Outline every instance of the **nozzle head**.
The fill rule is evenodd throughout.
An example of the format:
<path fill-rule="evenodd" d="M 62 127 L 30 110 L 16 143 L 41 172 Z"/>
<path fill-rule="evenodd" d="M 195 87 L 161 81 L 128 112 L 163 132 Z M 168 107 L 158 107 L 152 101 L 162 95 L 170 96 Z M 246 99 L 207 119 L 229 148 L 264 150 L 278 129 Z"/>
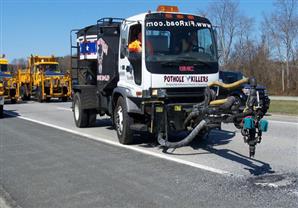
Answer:
<path fill-rule="evenodd" d="M 252 76 L 249 80 L 249 85 L 250 83 L 251 87 L 255 88 L 257 86 L 257 82 L 255 78 L 253 77 Z"/>

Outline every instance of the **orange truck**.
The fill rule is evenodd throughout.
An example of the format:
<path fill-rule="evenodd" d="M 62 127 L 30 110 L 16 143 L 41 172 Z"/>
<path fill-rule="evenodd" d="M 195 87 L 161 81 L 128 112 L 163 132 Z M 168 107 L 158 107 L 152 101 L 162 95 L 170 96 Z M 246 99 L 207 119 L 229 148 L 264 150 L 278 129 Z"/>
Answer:
<path fill-rule="evenodd" d="M 17 75 L 18 83 L 20 87 L 20 95 L 22 99 L 26 100 L 30 99 L 31 95 L 35 97 L 39 102 L 47 101 L 47 102 L 51 100 L 51 98 L 58 98 L 64 102 L 70 98 L 71 94 L 71 78 L 70 73 L 64 73 L 59 69 L 57 59 L 53 56 L 35 56 L 31 55 L 28 60 L 28 65 L 27 69 L 19 69 Z"/>

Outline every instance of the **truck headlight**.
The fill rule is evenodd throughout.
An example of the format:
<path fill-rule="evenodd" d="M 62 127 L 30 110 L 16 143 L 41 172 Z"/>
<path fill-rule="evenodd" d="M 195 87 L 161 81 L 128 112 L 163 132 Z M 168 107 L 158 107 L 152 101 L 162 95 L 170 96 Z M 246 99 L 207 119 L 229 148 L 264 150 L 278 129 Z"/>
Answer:
<path fill-rule="evenodd" d="M 166 95 L 166 89 L 152 89 L 151 95 L 154 97 L 165 97 Z"/>
<path fill-rule="evenodd" d="M 158 90 L 157 89 L 153 89 L 152 92 L 152 96 L 157 96 L 158 94 Z"/>

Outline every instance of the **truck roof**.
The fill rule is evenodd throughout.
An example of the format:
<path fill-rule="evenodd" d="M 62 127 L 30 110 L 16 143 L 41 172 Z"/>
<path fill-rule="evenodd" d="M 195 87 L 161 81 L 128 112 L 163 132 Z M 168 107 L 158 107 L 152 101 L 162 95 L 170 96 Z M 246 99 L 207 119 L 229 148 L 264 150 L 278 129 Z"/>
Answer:
<path fill-rule="evenodd" d="M 2 65 L 7 64 L 8 64 L 8 60 L 3 58 L 0 58 L 0 64 L 4 64 Z"/>
<path fill-rule="evenodd" d="M 177 14 L 188 15 L 197 16 L 203 19 L 204 21 L 205 22 L 210 23 L 210 21 L 206 18 L 200 15 L 192 14 L 188 13 L 174 12 L 160 12 L 156 11 L 152 12 L 149 13 L 149 12 L 138 14 L 122 20 L 126 21 L 136 21 L 143 22 L 147 14 L 154 14 L 158 13 L 161 14 L 166 13 Z M 77 37 L 83 36 L 86 35 L 96 35 L 97 33 L 97 24 L 93 24 L 95 25 L 90 25 L 81 29 L 77 32 Z M 99 26 L 107 25 L 108 26 L 120 26 L 121 22 L 117 21 L 111 21 L 114 20 L 120 20 L 123 18 L 115 18 L 108 17 L 100 19 L 103 20 L 100 24 L 99 22 Z M 111 20 L 110 22 L 108 21 Z"/>
<path fill-rule="evenodd" d="M 34 65 L 46 65 L 53 64 L 57 65 L 60 63 L 56 62 L 35 62 Z"/>
<path fill-rule="evenodd" d="M 139 14 L 126 18 L 127 21 L 143 21 L 145 18 L 147 14 L 167 14 L 165 13 L 175 14 L 188 15 L 196 16 L 201 18 L 205 21 L 204 22 L 210 23 L 210 21 L 205 17 L 200 15 L 187 13 L 177 12 L 166 12 L 154 11 L 152 12 L 148 12 Z"/>
<path fill-rule="evenodd" d="M 98 27 L 96 26 L 103 27 L 103 26 L 110 27 L 120 27 L 120 26 L 122 22 L 123 18 L 119 18 L 105 17 L 106 18 L 102 18 L 96 22 L 98 24 L 90 25 L 81 29 L 77 32 L 77 35 L 78 37 L 88 35 L 88 36 L 92 35 L 96 35 L 97 33 Z"/>

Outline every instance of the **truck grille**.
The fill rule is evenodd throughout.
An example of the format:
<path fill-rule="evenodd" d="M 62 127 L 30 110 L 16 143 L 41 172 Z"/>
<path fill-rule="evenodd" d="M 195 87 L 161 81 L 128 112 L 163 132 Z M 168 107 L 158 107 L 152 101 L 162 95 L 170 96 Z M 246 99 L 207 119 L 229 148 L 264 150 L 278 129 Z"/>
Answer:
<path fill-rule="evenodd" d="M 205 88 L 201 87 L 196 87 L 198 88 L 166 88 L 166 92 L 168 97 L 197 97 L 204 96 L 204 92 Z"/>

